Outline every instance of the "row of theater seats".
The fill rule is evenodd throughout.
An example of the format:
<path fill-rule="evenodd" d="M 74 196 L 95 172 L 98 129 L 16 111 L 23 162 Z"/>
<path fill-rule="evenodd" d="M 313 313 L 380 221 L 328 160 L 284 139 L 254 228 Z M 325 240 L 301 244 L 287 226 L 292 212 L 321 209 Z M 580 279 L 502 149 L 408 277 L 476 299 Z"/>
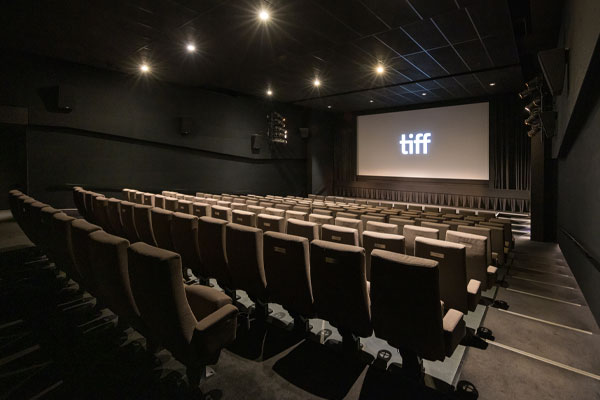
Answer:
<path fill-rule="evenodd" d="M 223 273 L 226 264 L 220 259 L 204 267 L 199 254 L 209 253 L 212 248 L 232 248 L 232 244 L 215 242 L 216 236 L 209 226 L 217 222 L 204 216 L 209 215 L 225 221 L 258 228 L 265 232 L 274 231 L 307 238 L 309 242 L 316 239 L 363 247 L 366 252 L 366 278 L 371 278 L 371 253 L 375 248 L 427 258 L 442 259 L 440 287 L 442 298 L 452 307 L 464 312 L 475 309 L 481 290 L 489 289 L 496 281 L 497 267 L 490 264 L 498 259 L 498 253 L 502 261 L 505 252 L 502 242 L 505 224 L 481 225 L 476 226 L 458 225 L 454 232 L 448 224 L 423 222 L 421 226 L 415 224 L 414 220 L 405 219 L 406 224 L 402 225 L 366 219 L 376 217 L 372 215 L 361 215 L 361 219 L 349 218 L 339 211 L 336 217 L 320 214 L 308 214 L 295 210 L 267 209 L 267 212 L 281 212 L 281 215 L 263 214 L 256 215 L 251 212 L 200 203 L 204 199 L 196 197 L 196 202 L 167 197 L 173 206 L 180 205 L 202 207 L 203 213 L 197 223 L 198 251 L 192 251 L 186 243 L 195 241 L 194 209 L 179 208 L 180 212 L 171 212 L 156 208 L 152 209 L 138 228 L 138 237 L 153 237 L 152 226 L 165 234 L 160 236 L 172 239 L 157 243 L 159 247 L 168 246 L 184 255 L 184 264 L 199 277 L 206 279 L 214 277 L 229 288 Z M 133 207 L 133 211 L 147 210 L 149 206 L 124 203 L 124 207 Z M 135 231 L 135 218 L 129 218 L 122 223 L 131 225 L 129 231 Z M 415 240 L 420 237 L 431 239 L 431 243 L 417 245 Z M 244 198 L 233 198 L 232 205 L 246 205 Z M 134 191 L 125 191 L 125 196 L 131 196 Z M 453 248 L 456 256 L 449 255 Z M 153 195 L 145 193 L 146 199 Z M 363 231 L 364 222 L 367 230 Z"/>
<path fill-rule="evenodd" d="M 255 303 L 259 315 L 266 317 L 267 303 L 274 302 L 282 305 L 294 319 L 296 324 L 306 326 L 308 318 L 318 317 L 327 320 L 339 330 L 347 346 L 355 348 L 359 343 L 358 337 L 369 337 L 372 333 L 399 348 L 408 360 L 418 355 L 433 360 L 442 360 L 453 351 L 466 332 L 462 314 L 475 309 L 479 300 L 482 281 L 485 287 L 494 283 L 488 276 L 487 258 L 488 238 L 461 232 L 446 232 L 446 238 L 455 234 L 456 242 L 438 241 L 439 230 L 411 225 L 404 226 L 404 233 L 410 238 L 411 248 L 409 256 L 405 254 L 406 237 L 394 233 L 364 231 L 362 236 L 366 248 L 359 246 L 358 229 L 301 220 L 269 215 L 264 217 L 280 218 L 280 224 L 258 228 L 249 223 L 240 224 L 227 217 L 213 218 L 212 210 L 223 211 L 224 206 L 214 205 L 199 218 L 192 212 L 175 212 L 152 206 L 123 201 L 119 206 L 144 211 L 150 221 L 135 227 L 136 218 L 121 212 L 123 228 L 130 223 L 140 237 L 160 237 L 154 232 L 140 233 L 140 229 L 157 229 L 170 237 L 170 243 L 181 255 L 184 265 L 206 281 L 213 277 L 225 291 L 234 297 L 236 290 L 244 290 Z M 93 215 L 97 220 L 111 220 L 102 216 L 102 212 L 110 213 L 108 202 L 120 203 L 118 199 L 106 199 L 94 193 L 75 188 L 76 203 L 86 206 L 85 196 L 91 197 L 92 210 L 83 209 L 83 214 Z M 202 203 L 166 197 L 172 204 L 197 205 Z M 345 230 L 351 230 L 353 241 L 347 244 L 335 236 L 344 237 Z M 414 297 L 426 299 L 423 303 L 414 304 Z M 468 278 L 474 271 L 478 273 L 479 280 Z M 343 217 L 336 217 L 336 222 L 345 222 Z M 368 221 L 368 225 L 382 222 Z"/>
<path fill-rule="evenodd" d="M 118 317 L 120 323 L 128 324 L 146 337 L 148 350 L 154 351 L 161 347 L 168 349 L 172 355 L 186 366 L 188 378 L 192 385 L 199 383 L 207 365 L 216 363 L 222 348 L 236 339 L 238 309 L 232 305 L 231 299 L 216 289 L 197 285 L 183 285 L 181 259 L 178 254 L 140 242 L 132 244 L 126 239 L 106 232 L 100 227 L 84 220 L 71 217 L 57 209 L 36 200 L 18 191 L 10 191 L 9 198 L 11 210 L 17 222 L 25 233 L 39 249 L 83 289 L 93 295 L 99 303 L 108 306 Z"/>

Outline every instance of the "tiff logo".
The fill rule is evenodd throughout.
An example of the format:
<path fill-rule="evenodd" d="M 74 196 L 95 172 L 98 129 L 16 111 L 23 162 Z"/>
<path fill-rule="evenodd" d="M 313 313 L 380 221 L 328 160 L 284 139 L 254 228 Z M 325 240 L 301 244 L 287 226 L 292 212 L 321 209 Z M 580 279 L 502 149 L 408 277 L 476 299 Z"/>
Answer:
<path fill-rule="evenodd" d="M 421 154 L 421 144 L 422 146 L 422 154 L 428 154 L 428 146 L 431 142 L 431 133 L 427 132 L 427 133 L 408 134 L 408 139 L 405 138 L 405 134 L 401 134 L 401 140 L 398 142 L 402 145 L 401 153 L 407 155 L 410 154 Z M 413 141 L 413 136 L 416 138 Z"/>

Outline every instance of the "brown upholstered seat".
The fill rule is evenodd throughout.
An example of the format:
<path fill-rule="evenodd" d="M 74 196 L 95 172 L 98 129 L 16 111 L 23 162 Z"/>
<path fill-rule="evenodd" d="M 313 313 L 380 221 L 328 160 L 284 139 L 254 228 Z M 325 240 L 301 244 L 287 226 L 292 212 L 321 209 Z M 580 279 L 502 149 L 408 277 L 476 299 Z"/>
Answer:
<path fill-rule="evenodd" d="M 171 236 L 171 223 L 174 212 L 154 207 L 151 210 L 151 217 L 153 233 L 158 247 L 170 251 L 174 251 L 174 248 Z"/>
<path fill-rule="evenodd" d="M 403 231 L 403 235 L 405 239 L 406 254 L 410 255 L 414 255 L 414 242 L 416 237 L 426 237 L 434 239 L 439 239 L 439 231 L 436 229 L 430 228 L 411 225 L 405 225 Z"/>
<path fill-rule="evenodd" d="M 415 239 L 415 256 L 430 259 L 438 262 L 440 290 L 440 295 L 441 299 L 447 308 L 453 308 L 466 314 L 470 311 L 474 311 L 478 303 L 481 296 L 481 282 L 473 279 L 467 281 L 466 264 L 466 247 L 461 244 L 445 241 L 421 237 Z"/>
<path fill-rule="evenodd" d="M 359 244 L 359 235 L 357 229 L 348 227 L 325 224 L 321 226 L 321 239 L 327 241 L 343 244 L 358 246 Z"/>
<path fill-rule="evenodd" d="M 257 228 L 263 229 L 263 232 L 272 231 L 285 233 L 285 221 L 284 217 L 276 216 L 265 214 L 259 214 L 257 217 Z"/>
<path fill-rule="evenodd" d="M 371 221 L 366 221 L 366 231 L 377 232 L 392 234 L 398 234 L 398 225 L 383 222 Z M 363 234 L 364 236 L 364 231 Z"/>
<path fill-rule="evenodd" d="M 198 232 L 199 248 L 203 267 L 202 269 L 207 278 L 212 278 L 216 279 L 219 285 L 226 290 L 233 290 L 233 283 L 229 271 L 226 250 L 226 233 L 225 228 L 228 223 L 223 220 L 214 218 L 207 216 L 202 216 L 198 222 Z"/>
<path fill-rule="evenodd" d="M 447 241 L 463 244 L 466 246 L 467 266 L 467 279 L 474 279 L 480 281 L 485 289 L 490 288 L 495 284 L 497 275 L 497 268 L 487 264 L 487 256 L 488 238 L 484 236 L 471 234 L 466 232 L 448 231 L 446 237 Z"/>
<path fill-rule="evenodd" d="M 451 227 L 447 224 L 428 221 L 422 221 L 420 226 L 424 227 L 436 229 L 439 231 L 439 238 L 440 240 L 444 240 L 446 235 L 447 230 L 451 229 L 449 228 Z"/>
<path fill-rule="evenodd" d="M 231 222 L 232 218 L 231 212 L 231 208 L 223 206 L 217 205 L 215 205 L 211 207 L 211 216 L 214 218 L 222 219 L 228 222 Z"/>
<path fill-rule="evenodd" d="M 373 328 L 376 336 L 400 350 L 403 361 L 403 368 L 416 368 L 420 373 L 418 356 L 433 361 L 442 360 L 446 357 L 451 356 L 466 332 L 463 314 L 459 311 L 450 308 L 444 316 L 441 304 L 439 289 L 439 273 L 437 261 L 380 250 L 373 250 L 372 257 L 370 295 Z"/>
<path fill-rule="evenodd" d="M 187 367 L 187 374 L 191 385 L 198 385 L 206 365 L 217 363 L 221 349 L 233 341 L 236 335 L 238 309 L 231 304 L 231 299 L 217 290 L 199 285 L 184 285 L 180 258 L 178 254 L 142 243 L 135 243 L 128 248 L 130 282 L 134 299 L 143 321 L 164 347 L 168 349 L 172 355 Z"/>
<path fill-rule="evenodd" d="M 372 333 L 372 327 L 370 321 L 369 301 L 365 268 L 365 250 L 361 247 L 329 242 L 322 240 L 311 241 L 310 260 L 310 270 L 315 310 L 319 317 L 328 321 L 339 330 L 346 345 L 356 350 L 358 346 L 358 337 L 369 337 Z"/>
<path fill-rule="evenodd" d="M 185 213 L 175 212 L 171 222 L 171 234 L 174 251 L 180 254 L 182 263 L 184 280 L 190 279 L 186 269 L 191 269 L 196 276 L 200 279 L 201 283 L 208 285 L 208 278 L 201 261 L 198 236 L 198 217 Z"/>
<path fill-rule="evenodd" d="M 136 228 L 134 216 L 134 209 L 137 204 L 132 202 L 124 201 L 120 204 L 121 220 L 125 236 L 132 244 L 141 240 Z"/>
<path fill-rule="evenodd" d="M 92 207 L 95 221 L 97 225 L 101 226 L 103 230 L 110 230 L 110 225 L 108 217 L 108 199 L 103 196 L 93 196 L 92 199 Z"/>
<path fill-rule="evenodd" d="M 152 228 L 151 211 L 153 207 L 149 205 L 144 205 L 136 204 L 133 209 L 136 231 L 140 240 L 144 242 L 153 246 L 157 245 Z"/>
<path fill-rule="evenodd" d="M 85 289 L 97 297 L 98 290 L 90 264 L 89 241 L 88 235 L 93 232 L 100 231 L 101 227 L 90 223 L 83 219 L 74 219 L 71 224 L 71 249 L 74 262 L 74 266 L 79 276 L 79 283 L 84 285 Z"/>
<path fill-rule="evenodd" d="M 307 238 L 309 242 L 316 239 L 319 239 L 319 225 L 316 223 L 303 220 L 295 219 L 288 219 L 286 229 L 287 234 L 299 236 Z"/>
<path fill-rule="evenodd" d="M 309 240 L 303 237 L 276 232 L 266 232 L 264 236 L 264 267 L 270 301 L 282 305 L 298 323 L 301 317 L 308 318 L 314 316 L 314 311 L 310 273 Z"/>
<path fill-rule="evenodd" d="M 62 213 L 57 213 L 52 216 L 52 241 L 51 245 L 54 250 L 54 255 L 56 259 L 56 263 L 67 275 L 71 279 L 82 284 L 80 275 L 74 265 L 74 262 L 72 246 L 72 222 L 76 219 L 61 212 Z"/>
<path fill-rule="evenodd" d="M 263 260 L 263 231 L 257 228 L 231 223 L 226 226 L 226 248 L 229 271 L 235 288 L 244 290 L 248 295 L 257 305 L 257 310 L 267 302 L 266 281 Z"/>
<path fill-rule="evenodd" d="M 373 250 L 378 249 L 405 254 L 405 239 L 402 235 L 370 231 L 363 231 L 363 244 L 366 254 L 366 274 L 367 280 L 370 280 L 371 272 L 371 254 Z"/>
<path fill-rule="evenodd" d="M 232 222 L 243 225 L 252 227 L 256 227 L 256 216 L 253 212 L 236 209 L 232 209 Z"/>
<path fill-rule="evenodd" d="M 109 233 L 125 238 L 126 236 L 123 226 L 121 218 L 121 200 L 113 198 L 109 198 L 107 202 L 107 216 L 109 223 L 110 228 L 108 231 Z"/>

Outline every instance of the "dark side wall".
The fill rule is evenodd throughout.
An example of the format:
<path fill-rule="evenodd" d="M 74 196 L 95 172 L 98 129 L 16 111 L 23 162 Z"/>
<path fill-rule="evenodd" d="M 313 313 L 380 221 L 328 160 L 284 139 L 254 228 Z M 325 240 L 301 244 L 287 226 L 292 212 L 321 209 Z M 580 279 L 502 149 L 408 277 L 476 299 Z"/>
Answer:
<path fill-rule="evenodd" d="M 303 195 L 312 190 L 311 181 L 317 181 L 322 187 L 327 187 L 325 171 L 309 169 L 307 164 L 321 164 L 332 149 L 326 149 L 331 132 L 327 128 L 331 114 L 318 114 L 306 109 L 246 96 L 173 85 L 150 78 L 128 75 L 30 55 L 6 54 L 0 57 L 0 104 L 29 108 L 29 124 L 26 129 L 27 182 L 30 195 L 59 207 L 72 206 L 71 195 L 66 185 L 76 184 L 110 194 L 124 187 L 156 192 L 165 189 L 193 192 L 269 193 Z M 251 134 L 265 134 L 267 126 L 266 114 L 274 110 L 286 116 L 290 142 L 285 146 L 272 147 L 264 141 L 259 152 L 251 149 Z M 308 127 L 315 120 L 324 122 L 306 139 L 300 138 L 299 127 Z M 192 120 L 192 133 L 184 137 L 180 132 L 180 120 L 183 116 Z M 66 113 L 61 111 L 60 105 L 70 106 L 73 111 Z M 310 157 L 307 162 L 307 147 L 314 147 Z"/>
<path fill-rule="evenodd" d="M 600 218 L 600 78 L 598 74 L 600 67 L 600 26 L 597 22 L 600 18 L 600 9 L 596 0 L 584 0 L 565 4 L 563 27 L 558 45 L 569 48 L 569 60 L 562 94 L 556 100 L 556 108 L 558 112 L 558 126 L 557 133 L 553 140 L 553 154 L 558 155 L 557 164 L 557 232 L 558 242 L 574 274 L 597 321 L 600 322 L 600 233 L 598 226 Z"/>

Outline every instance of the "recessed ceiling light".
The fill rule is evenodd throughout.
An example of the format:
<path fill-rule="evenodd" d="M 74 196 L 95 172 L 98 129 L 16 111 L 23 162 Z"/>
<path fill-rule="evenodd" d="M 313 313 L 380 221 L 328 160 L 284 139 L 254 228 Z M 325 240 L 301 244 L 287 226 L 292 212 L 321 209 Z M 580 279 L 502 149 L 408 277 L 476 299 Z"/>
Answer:
<path fill-rule="evenodd" d="M 269 12 L 267 10 L 263 9 L 259 12 L 259 17 L 261 21 L 265 21 L 269 20 L 270 16 Z"/>
<path fill-rule="evenodd" d="M 371 103 L 372 103 L 375 101 L 372 99 L 368 101 Z"/>
<path fill-rule="evenodd" d="M 313 82 L 313 84 L 316 88 L 317 87 L 321 85 L 321 81 L 317 78 L 315 78 Z"/>
<path fill-rule="evenodd" d="M 196 51 L 196 47 L 195 44 L 191 43 L 188 43 L 186 46 L 187 51 L 191 53 L 192 53 Z"/>
<path fill-rule="evenodd" d="M 426 96 L 427 94 L 428 93 L 424 92 L 423 91 L 422 96 Z"/>
<path fill-rule="evenodd" d="M 268 96 L 271 96 L 273 93 L 271 89 L 268 89 L 266 93 L 267 93 Z"/>
<path fill-rule="evenodd" d="M 150 70 L 150 68 L 148 64 L 144 63 L 140 65 L 140 71 L 143 73 L 148 73 Z"/>
<path fill-rule="evenodd" d="M 378 66 L 377 64 L 375 71 L 376 69 L 377 74 L 383 74 L 385 70 L 384 66 L 380 64 Z"/>
<path fill-rule="evenodd" d="M 333 107 L 330 105 L 328 105 L 327 108 L 330 109 Z"/>
<path fill-rule="evenodd" d="M 491 82 L 490 84 L 489 82 L 489 86 L 494 86 L 497 84 L 495 82 Z"/>

